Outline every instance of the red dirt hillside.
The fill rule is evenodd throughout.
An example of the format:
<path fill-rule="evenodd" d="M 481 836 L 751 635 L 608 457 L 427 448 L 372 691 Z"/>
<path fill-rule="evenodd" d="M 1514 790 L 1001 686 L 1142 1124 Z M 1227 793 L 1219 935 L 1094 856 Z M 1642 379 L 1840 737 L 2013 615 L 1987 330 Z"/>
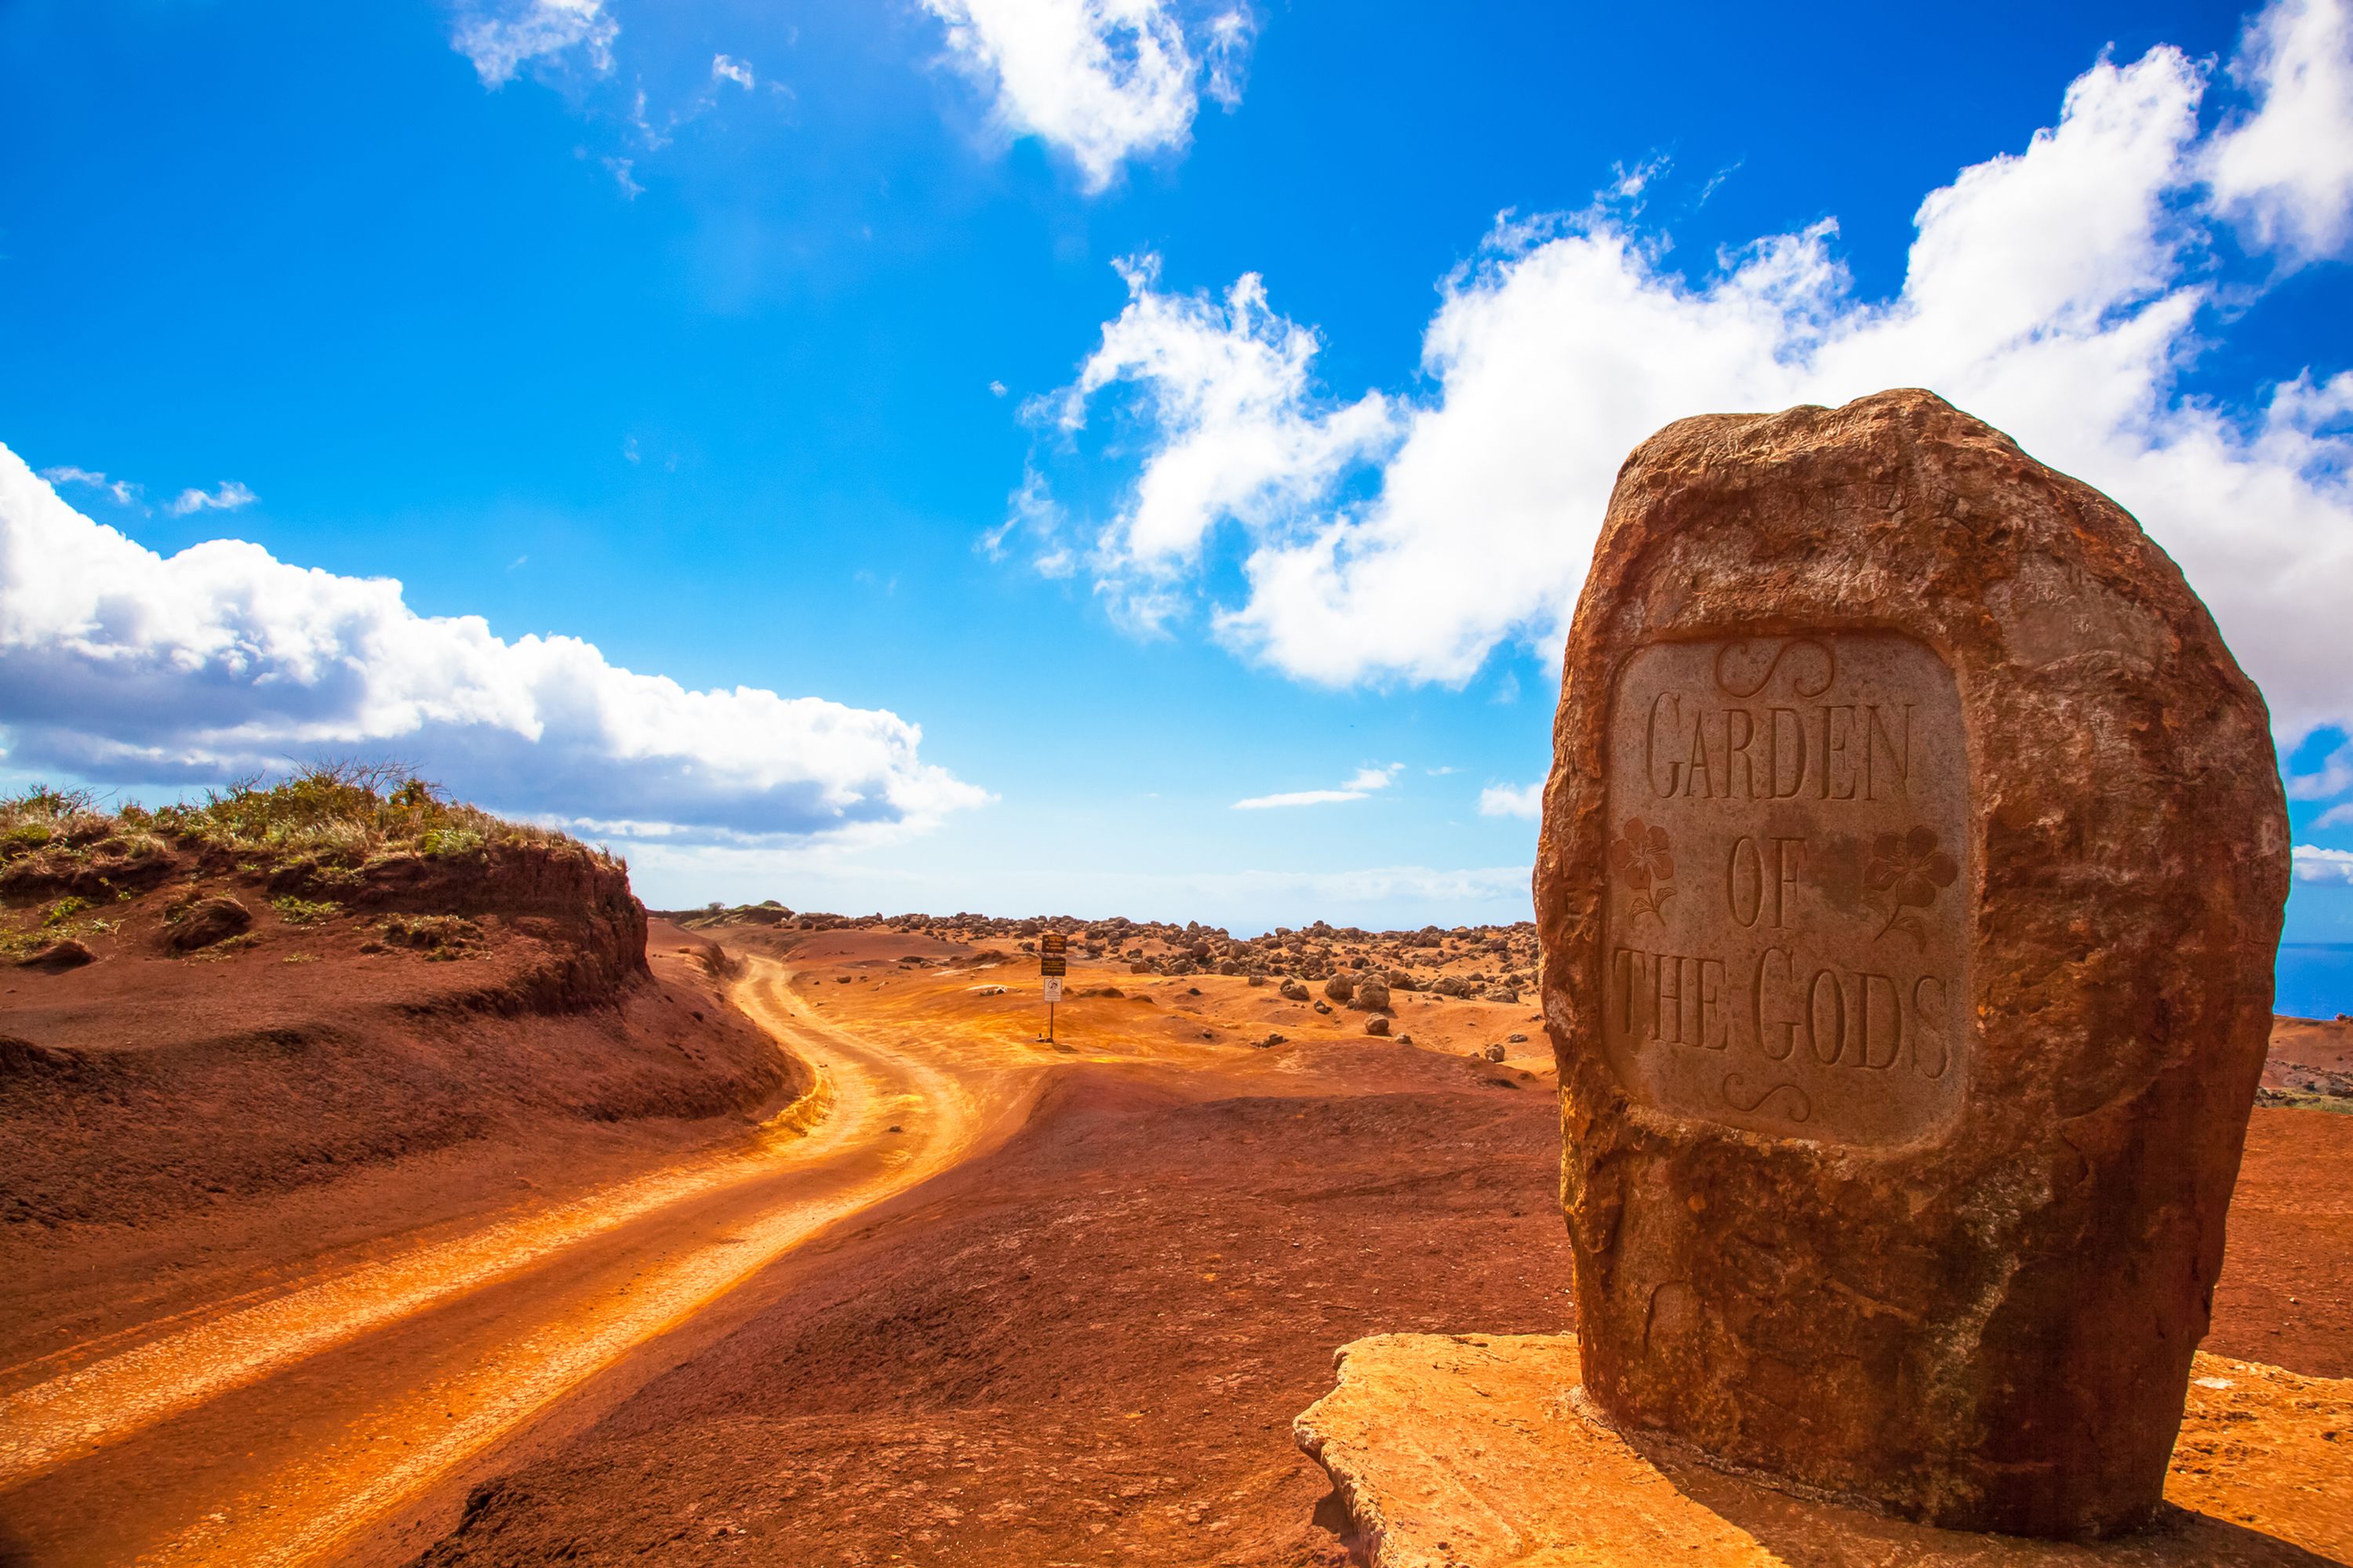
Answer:
<path fill-rule="evenodd" d="M 153 1312 L 221 1277 L 263 1278 L 338 1247 L 617 1174 L 729 1134 L 800 1089 L 799 1068 L 718 996 L 717 951 L 677 930 L 649 968 L 647 919 L 619 861 L 562 835 L 501 821 L 375 769 L 316 768 L 275 788 L 237 788 L 200 806 L 100 812 L 86 797 L 44 790 L 0 802 L 0 1364 Z"/>

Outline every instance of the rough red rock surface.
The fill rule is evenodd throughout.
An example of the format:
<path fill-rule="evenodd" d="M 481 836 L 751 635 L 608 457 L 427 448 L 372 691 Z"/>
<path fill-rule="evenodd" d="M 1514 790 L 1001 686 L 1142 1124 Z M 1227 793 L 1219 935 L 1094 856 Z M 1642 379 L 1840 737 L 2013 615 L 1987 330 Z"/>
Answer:
<path fill-rule="evenodd" d="M 2272 964 L 2288 876 L 2286 821 L 2263 706 L 2174 566 L 2116 505 L 1925 391 L 1893 391 L 1843 407 L 1683 420 L 1643 443 L 1621 471 L 1569 640 L 1535 881 L 1546 1009 L 1564 1081 L 1564 1187 L 1591 1397 L 1626 1428 L 1667 1431 L 1729 1462 L 1947 1527 L 2085 1535 L 2132 1526 L 2156 1505 L 2223 1255 L 2223 1224 L 2270 1029 Z M 1767 988 L 1798 945 L 1764 950 L 1754 974 L 1671 946 L 1630 959 L 1635 931 L 1713 940 L 1750 926 L 1775 888 L 1848 920 L 1801 1011 Z M 1822 708 L 1810 794 L 1873 762 L 1888 786 L 1843 829 L 1784 791 L 1818 694 L 1852 677 L 1881 707 Z M 1711 797 L 1810 845 L 1792 863 L 1685 853 Z M 1710 730 L 1668 697 L 1711 671 L 1716 686 L 1793 714 L 1787 753 L 1765 707 Z M 1629 680 L 1690 747 L 1644 771 L 1614 710 Z M 1787 1078 L 1684 1068 L 1695 1049 L 1736 1068 L 1788 1053 L 1807 1030 Z M 1907 1058 L 1894 1054 L 1896 1001 L 1917 1001 Z M 1907 773 L 1903 747 L 1916 706 L 1926 767 Z M 1649 973 L 1649 1029 L 1636 1028 L 1634 999 Z M 1661 794 L 1660 821 L 1636 821 L 1643 794 Z"/>

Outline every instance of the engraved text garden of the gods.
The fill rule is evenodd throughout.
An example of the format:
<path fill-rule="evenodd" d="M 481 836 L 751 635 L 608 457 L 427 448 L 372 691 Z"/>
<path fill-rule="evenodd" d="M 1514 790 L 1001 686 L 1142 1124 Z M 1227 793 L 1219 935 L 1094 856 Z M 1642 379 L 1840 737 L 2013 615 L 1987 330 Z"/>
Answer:
<path fill-rule="evenodd" d="M 1619 673 L 1609 722 L 1609 880 L 1604 912 L 1604 1042 L 1610 1061 L 1635 1100 L 1655 1109 L 1771 1134 L 1861 1145 L 1905 1143 L 1931 1130 L 1958 1107 L 1966 1075 L 1969 777 L 1957 687 L 1948 666 L 1924 644 L 1894 632 L 1852 633 L 1659 642 L 1636 651 Z"/>

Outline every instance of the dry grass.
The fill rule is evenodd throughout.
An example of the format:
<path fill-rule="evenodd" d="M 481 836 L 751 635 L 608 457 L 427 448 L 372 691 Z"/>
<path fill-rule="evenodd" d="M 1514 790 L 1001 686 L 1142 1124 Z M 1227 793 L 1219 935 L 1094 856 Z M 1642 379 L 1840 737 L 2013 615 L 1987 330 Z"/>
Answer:
<path fill-rule="evenodd" d="M 309 767 L 275 781 L 243 779 L 195 800 L 150 809 L 131 803 L 107 812 L 90 791 L 41 787 L 0 800 L 0 864 L 29 861 L 135 863 L 178 850 L 223 852 L 242 862 L 284 865 L 306 860 L 322 868 L 354 869 L 384 856 L 406 853 L 453 859 L 507 842 L 565 842 L 561 832 L 504 819 L 448 798 L 438 788 L 395 765 L 332 761 Z"/>

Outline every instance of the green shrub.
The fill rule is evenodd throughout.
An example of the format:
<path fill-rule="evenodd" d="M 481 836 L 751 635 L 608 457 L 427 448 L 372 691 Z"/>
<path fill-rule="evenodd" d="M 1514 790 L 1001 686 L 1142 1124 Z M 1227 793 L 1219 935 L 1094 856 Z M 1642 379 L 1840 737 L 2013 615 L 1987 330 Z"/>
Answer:
<path fill-rule="evenodd" d="M 27 821 L 0 832 L 0 856 L 12 856 L 29 853 L 46 846 L 54 835 L 54 830 L 46 822 Z"/>
<path fill-rule="evenodd" d="M 313 901 L 290 895 L 270 899 L 271 906 L 284 923 L 295 926 L 316 925 L 343 914 L 343 906 L 332 901 Z"/>
<path fill-rule="evenodd" d="M 62 925 L 90 907 L 89 901 L 78 895 L 69 895 L 58 901 L 47 912 L 43 920 L 44 927 L 51 927 Z"/>
<path fill-rule="evenodd" d="M 418 846 L 421 853 L 428 856 L 451 857 L 468 854 L 482 847 L 485 837 L 480 832 L 466 827 L 443 827 L 429 830 L 421 836 Z"/>

